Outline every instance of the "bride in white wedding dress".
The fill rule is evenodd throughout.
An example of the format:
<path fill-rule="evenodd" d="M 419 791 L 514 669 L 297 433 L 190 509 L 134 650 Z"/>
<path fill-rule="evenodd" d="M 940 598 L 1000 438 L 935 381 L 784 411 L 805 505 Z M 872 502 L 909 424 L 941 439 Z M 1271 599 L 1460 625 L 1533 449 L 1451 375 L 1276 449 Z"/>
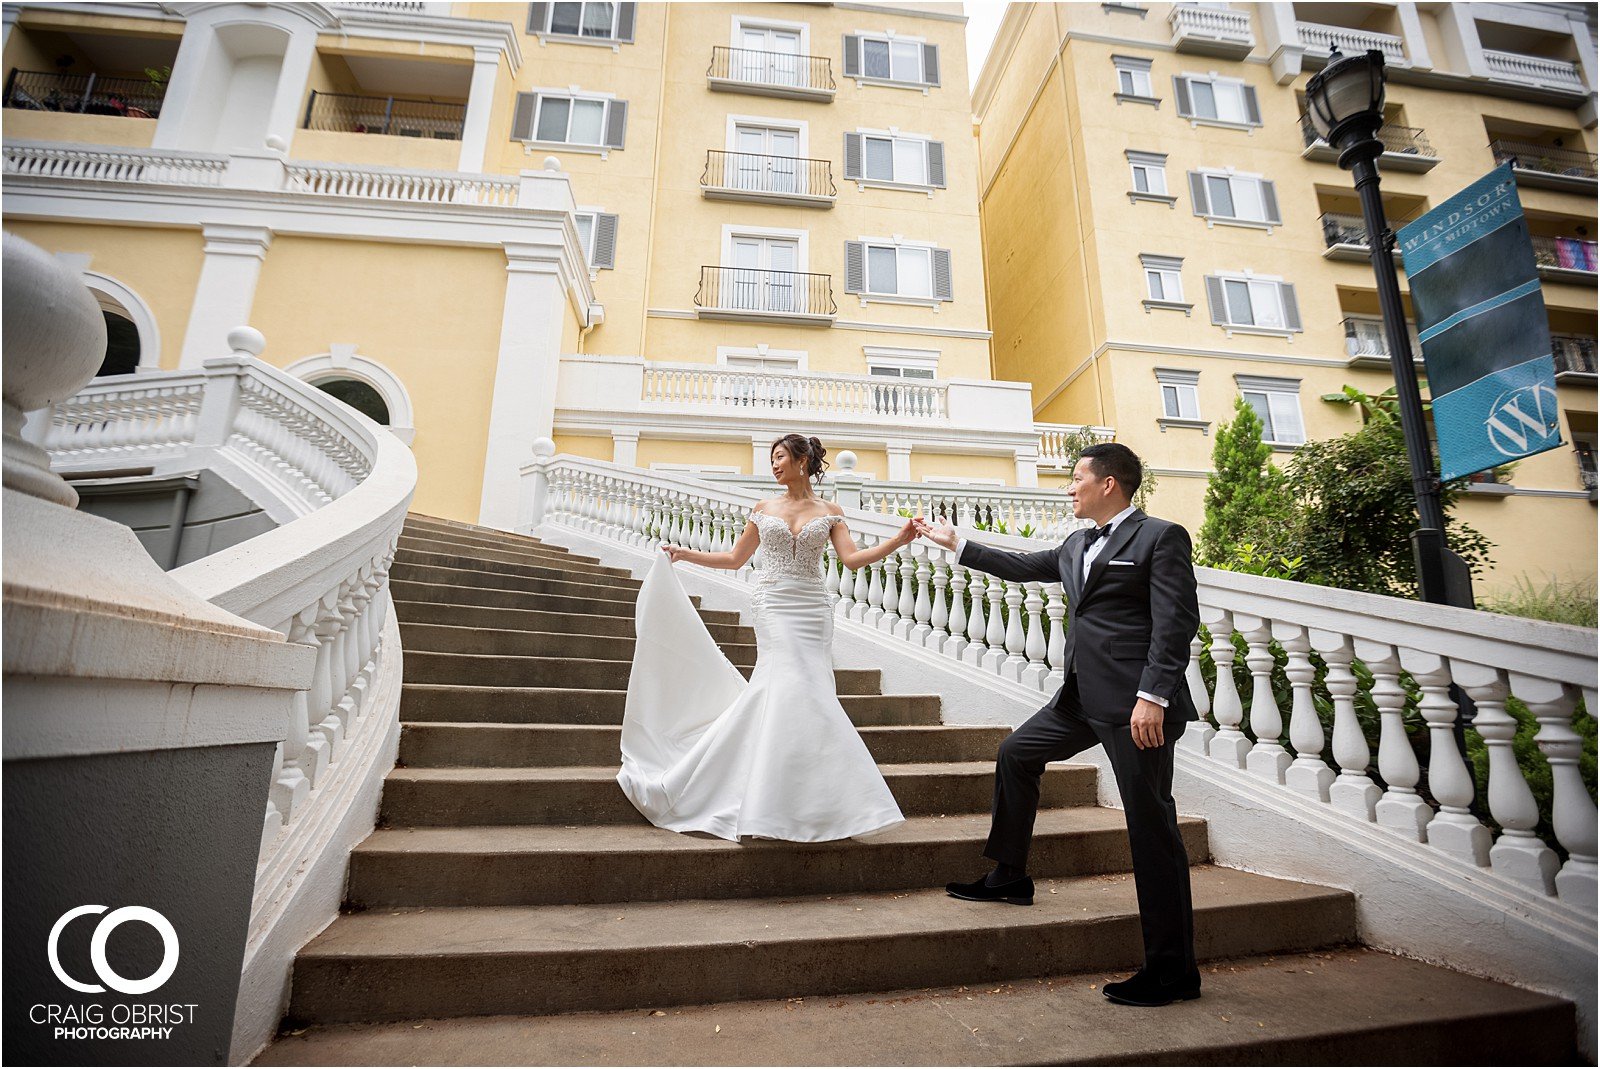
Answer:
<path fill-rule="evenodd" d="M 634 805 L 656 826 L 679 832 L 698 831 L 735 841 L 742 836 L 809 842 L 867 836 L 901 824 L 904 818 L 877 766 L 837 697 L 831 651 L 833 615 L 822 580 L 821 561 L 830 538 L 844 565 L 854 570 L 881 559 L 918 536 L 913 521 L 892 539 L 864 551 L 850 541 L 841 508 L 812 493 L 808 480 L 822 471 L 824 450 L 818 440 L 790 433 L 774 443 L 771 452 L 773 475 L 786 489 L 784 496 L 757 503 L 741 536 L 729 553 L 706 553 L 666 545 L 645 579 L 637 600 L 635 657 L 630 675 L 622 732 L 622 767 L 617 780 Z M 763 555 L 751 598 L 758 659 L 749 681 L 723 656 L 671 569 L 676 560 L 734 570 L 749 560 L 759 544 Z"/>

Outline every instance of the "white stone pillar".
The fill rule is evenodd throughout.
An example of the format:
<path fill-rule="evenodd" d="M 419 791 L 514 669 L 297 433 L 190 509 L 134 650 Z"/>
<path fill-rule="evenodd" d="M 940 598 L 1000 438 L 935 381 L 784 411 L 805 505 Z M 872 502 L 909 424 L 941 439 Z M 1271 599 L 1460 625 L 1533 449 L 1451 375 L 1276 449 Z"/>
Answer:
<path fill-rule="evenodd" d="M 1480 78 L 1489 78 L 1489 71 L 1476 26 L 1472 5 L 1464 3 L 1452 3 L 1439 6 L 1435 12 L 1437 26 L 1447 54 L 1446 61 L 1457 72 Z"/>
<path fill-rule="evenodd" d="M 632 467 L 637 467 L 637 448 L 640 434 L 637 430 L 614 430 L 611 435 L 613 443 L 613 462 L 617 464 Z"/>
<path fill-rule="evenodd" d="M 887 467 L 887 479 L 891 481 L 909 481 L 911 477 L 910 470 L 910 456 L 913 444 L 903 441 L 890 441 L 886 443 Z"/>
<path fill-rule="evenodd" d="M 1401 35 L 1406 56 L 1413 69 L 1430 70 L 1434 65 L 1422 26 L 1416 3 L 1407 1 L 1396 4 L 1396 11 L 1401 27 Z"/>
<path fill-rule="evenodd" d="M 9 44 L 9 37 L 17 21 L 21 11 L 21 4 L 7 3 L 0 7 L 0 49 Z"/>
<path fill-rule="evenodd" d="M 478 521 L 483 525 L 510 531 L 515 526 L 519 494 L 520 469 L 531 455 L 536 438 L 553 437 L 553 421 L 566 297 L 556 248 L 507 243 L 507 278 Z"/>
<path fill-rule="evenodd" d="M 210 224 L 203 226 L 204 259 L 179 362 L 179 369 L 199 367 L 205 359 L 228 355 L 227 335 L 237 325 L 250 322 L 253 302 L 262 264 L 272 238 L 272 231 L 266 227 Z"/>
<path fill-rule="evenodd" d="M 214 82 L 217 76 L 213 69 L 213 56 L 220 48 L 213 26 L 190 18 L 185 26 L 152 138 L 152 147 L 159 149 L 212 149 L 209 143 L 200 144 L 199 113 L 218 106 L 215 96 L 220 86 L 203 84 L 208 77 Z"/>
<path fill-rule="evenodd" d="M 277 84 L 268 115 L 265 141 L 288 152 L 302 117 L 303 103 L 317 44 L 317 30 L 309 24 L 301 23 L 295 27 L 282 58 Z M 281 145 L 277 145 L 273 138 L 281 138 Z M 252 149 L 259 146 L 244 146 Z"/>
<path fill-rule="evenodd" d="M 1301 73 L 1304 48 L 1298 29 L 1293 3 L 1284 2 L 1258 4 L 1264 49 L 1268 56 L 1271 71 L 1278 84 L 1285 85 L 1291 82 Z"/>
<path fill-rule="evenodd" d="M 771 455 L 772 444 L 770 440 L 764 437 L 751 436 L 752 462 L 751 474 L 758 477 L 770 473 Z"/>
<path fill-rule="evenodd" d="M 488 47 L 474 47 L 474 64 L 464 122 L 458 168 L 462 172 L 478 173 L 484 171 L 491 111 L 494 103 L 501 53 L 499 49 Z"/>
<path fill-rule="evenodd" d="M 1038 475 L 1038 452 L 1036 448 L 1018 449 L 1014 451 L 1015 471 L 1015 486 L 1020 487 L 1028 487 L 1035 488 L 1039 486 Z"/>

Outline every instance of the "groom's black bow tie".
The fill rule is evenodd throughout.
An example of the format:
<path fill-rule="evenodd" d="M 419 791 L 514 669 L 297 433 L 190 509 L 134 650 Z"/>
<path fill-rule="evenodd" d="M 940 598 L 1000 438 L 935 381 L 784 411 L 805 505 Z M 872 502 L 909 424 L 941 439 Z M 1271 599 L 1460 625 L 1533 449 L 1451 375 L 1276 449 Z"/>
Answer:
<path fill-rule="evenodd" d="M 1111 523 L 1093 528 L 1088 532 L 1084 544 L 1085 550 L 1094 545 L 1096 541 L 1109 535 L 1112 529 Z"/>

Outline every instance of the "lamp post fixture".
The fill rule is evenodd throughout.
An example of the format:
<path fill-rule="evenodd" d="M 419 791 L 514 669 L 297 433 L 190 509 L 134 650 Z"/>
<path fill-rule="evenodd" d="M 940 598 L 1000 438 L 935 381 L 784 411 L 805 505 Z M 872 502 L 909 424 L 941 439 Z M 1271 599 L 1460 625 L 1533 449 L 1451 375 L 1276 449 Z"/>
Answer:
<path fill-rule="evenodd" d="M 1310 79 L 1307 89 L 1308 114 L 1319 136 L 1340 153 L 1338 165 L 1352 172 L 1363 213 L 1411 472 L 1419 519 L 1412 541 L 1422 601 L 1474 608 L 1468 566 L 1444 543 L 1444 518 L 1408 331 L 1393 257 L 1395 239 L 1387 224 L 1379 189 L 1380 177 L 1375 161 L 1385 149 L 1376 135 L 1383 122 L 1385 72 L 1383 53 L 1373 49 L 1363 55 L 1346 57 L 1335 50 L 1325 68 Z"/>

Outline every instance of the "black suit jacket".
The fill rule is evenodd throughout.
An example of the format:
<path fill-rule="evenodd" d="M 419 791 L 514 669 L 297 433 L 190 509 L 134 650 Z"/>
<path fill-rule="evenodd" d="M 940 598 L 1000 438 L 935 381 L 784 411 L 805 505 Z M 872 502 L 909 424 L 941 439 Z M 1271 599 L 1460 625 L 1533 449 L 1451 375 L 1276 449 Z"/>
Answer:
<path fill-rule="evenodd" d="M 1135 511 L 1115 527 L 1084 577 L 1082 565 L 1088 529 L 1075 531 L 1057 548 L 1029 553 L 1002 551 L 967 541 L 958 562 L 1013 582 L 1062 582 L 1070 610 L 1063 665 L 1067 677 L 1075 676 L 1084 716 L 1117 724 L 1128 724 L 1139 690 L 1167 699 L 1166 720 L 1192 720 L 1198 717 L 1185 680 L 1191 641 L 1198 628 L 1197 588 L 1190 536 L 1183 526 Z M 1064 687 L 1051 700 L 1059 709 Z"/>

